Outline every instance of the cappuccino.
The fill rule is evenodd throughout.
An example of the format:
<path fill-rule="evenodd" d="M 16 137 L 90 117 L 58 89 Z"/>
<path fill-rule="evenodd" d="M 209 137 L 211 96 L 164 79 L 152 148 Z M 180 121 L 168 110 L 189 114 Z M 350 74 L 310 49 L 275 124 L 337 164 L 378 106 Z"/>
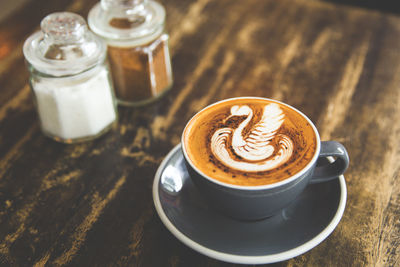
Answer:
<path fill-rule="evenodd" d="M 256 186 L 276 183 L 291 177 L 306 167 L 311 161 L 316 152 L 317 146 L 317 138 L 313 127 L 307 119 L 297 111 L 289 106 L 269 99 L 247 97 L 224 100 L 209 106 L 198 113 L 188 122 L 183 134 L 183 146 L 191 162 L 200 172 L 209 177 L 224 183 L 243 186 Z"/>

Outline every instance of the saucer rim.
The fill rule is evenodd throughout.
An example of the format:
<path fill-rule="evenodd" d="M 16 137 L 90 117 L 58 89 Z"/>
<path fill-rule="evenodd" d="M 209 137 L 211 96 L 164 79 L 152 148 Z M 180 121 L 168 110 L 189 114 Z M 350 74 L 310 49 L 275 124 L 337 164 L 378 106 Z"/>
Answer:
<path fill-rule="evenodd" d="M 246 256 L 222 252 L 211 249 L 198 243 L 179 231 L 166 215 L 162 207 L 158 191 L 159 191 L 159 183 L 162 172 L 172 156 L 181 148 L 181 144 L 179 143 L 166 155 L 157 170 L 153 183 L 153 201 L 158 215 L 165 226 L 176 238 L 189 247 L 198 252 L 209 257 L 226 262 L 242 264 L 266 264 L 284 261 L 300 255 L 310 250 L 318 245 L 328 237 L 333 231 L 336 228 L 342 217 L 345 209 L 347 197 L 347 190 L 344 175 L 338 176 L 340 187 L 340 199 L 336 213 L 328 225 L 318 234 L 315 237 L 299 246 L 283 252 L 260 256 Z"/>

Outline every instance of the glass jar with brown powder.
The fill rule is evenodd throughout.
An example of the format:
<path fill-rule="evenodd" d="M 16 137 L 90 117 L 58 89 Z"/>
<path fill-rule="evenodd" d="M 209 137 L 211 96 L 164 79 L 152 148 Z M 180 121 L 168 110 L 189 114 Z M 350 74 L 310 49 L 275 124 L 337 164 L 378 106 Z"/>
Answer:
<path fill-rule="evenodd" d="M 147 0 L 101 0 L 100 3 L 96 4 L 89 13 L 88 20 L 90 28 L 97 34 L 105 39 L 108 46 L 108 57 L 117 98 L 120 104 L 130 106 L 139 106 L 150 102 L 156 99 L 172 86 L 173 82 L 168 44 L 169 35 L 165 32 L 165 10 L 163 6 L 155 1 Z"/>

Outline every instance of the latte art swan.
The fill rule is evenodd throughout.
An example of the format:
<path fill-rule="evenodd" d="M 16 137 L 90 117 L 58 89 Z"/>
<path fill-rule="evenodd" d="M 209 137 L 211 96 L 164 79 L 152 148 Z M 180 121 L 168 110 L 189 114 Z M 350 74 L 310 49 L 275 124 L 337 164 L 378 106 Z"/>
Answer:
<path fill-rule="evenodd" d="M 214 156 L 225 165 L 233 169 L 245 172 L 258 172 L 267 171 L 278 167 L 288 161 L 293 152 L 293 143 L 288 136 L 281 134 L 276 134 L 284 121 L 285 116 L 280 108 L 277 104 L 272 103 L 265 105 L 262 117 L 260 121 L 253 125 L 251 130 L 243 137 L 243 131 L 253 118 L 253 111 L 248 105 L 236 105 L 231 107 L 231 115 L 224 120 L 226 121 L 233 116 L 247 116 L 245 120 L 241 122 L 236 129 L 228 128 L 223 128 L 216 130 L 211 139 L 211 149 Z M 231 156 L 228 150 L 230 145 L 236 155 L 243 159 L 243 161 L 239 161 Z M 273 140 L 279 145 L 277 150 L 272 144 Z"/>

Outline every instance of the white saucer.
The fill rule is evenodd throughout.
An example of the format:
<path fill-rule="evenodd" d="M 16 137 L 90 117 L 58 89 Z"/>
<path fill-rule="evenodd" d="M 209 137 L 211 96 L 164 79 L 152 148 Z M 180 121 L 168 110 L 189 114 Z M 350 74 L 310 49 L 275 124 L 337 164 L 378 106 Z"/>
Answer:
<path fill-rule="evenodd" d="M 238 221 L 224 216 L 213 210 L 197 191 L 186 170 L 180 145 L 177 145 L 165 158 L 158 169 L 153 184 L 153 198 L 156 210 L 161 220 L 171 233 L 185 244 L 200 253 L 219 260 L 233 263 L 250 264 L 263 264 L 283 261 L 295 257 L 308 251 L 323 241 L 337 226 L 344 212 L 347 193 L 344 175 L 332 181 L 309 185 L 297 200 L 279 214 L 265 220 L 250 222 Z"/>

